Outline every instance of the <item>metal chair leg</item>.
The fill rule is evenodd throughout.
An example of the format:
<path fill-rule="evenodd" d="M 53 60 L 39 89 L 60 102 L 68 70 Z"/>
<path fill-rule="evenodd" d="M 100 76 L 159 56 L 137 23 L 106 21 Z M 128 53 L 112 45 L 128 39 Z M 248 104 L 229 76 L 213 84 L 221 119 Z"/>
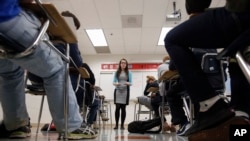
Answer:
<path fill-rule="evenodd" d="M 43 94 L 42 98 L 39 112 L 38 122 L 36 134 L 37 133 L 39 132 L 40 123 L 42 114 L 42 112 L 44 101 L 45 94 L 44 96 Z"/>

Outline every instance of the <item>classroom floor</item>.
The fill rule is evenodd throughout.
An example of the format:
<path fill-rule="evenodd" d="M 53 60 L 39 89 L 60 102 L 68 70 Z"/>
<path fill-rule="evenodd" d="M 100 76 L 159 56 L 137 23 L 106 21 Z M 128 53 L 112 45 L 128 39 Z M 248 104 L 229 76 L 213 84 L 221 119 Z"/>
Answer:
<path fill-rule="evenodd" d="M 174 133 L 169 133 L 149 134 L 133 134 L 128 132 L 128 130 L 119 130 L 121 129 L 115 130 L 110 127 L 104 127 L 106 128 L 102 128 L 98 129 L 99 134 L 97 138 L 93 139 L 84 139 L 80 141 L 187 141 L 189 140 L 185 137 L 178 136 Z M 0 141 L 54 141 L 58 140 L 58 133 L 54 132 L 38 132 L 40 133 L 36 134 L 36 129 L 34 126 L 32 129 L 32 134 L 30 138 L 22 139 L 0 139 Z"/>

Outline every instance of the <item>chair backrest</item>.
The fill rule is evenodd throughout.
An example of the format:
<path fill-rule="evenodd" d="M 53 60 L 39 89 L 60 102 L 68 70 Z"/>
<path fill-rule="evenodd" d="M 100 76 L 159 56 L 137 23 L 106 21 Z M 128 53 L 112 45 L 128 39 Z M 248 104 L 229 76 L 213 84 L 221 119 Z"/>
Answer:
<path fill-rule="evenodd" d="M 250 46 L 248 46 L 244 48 L 243 51 L 238 51 L 236 54 L 236 59 L 242 71 L 249 83 L 250 85 Z"/>

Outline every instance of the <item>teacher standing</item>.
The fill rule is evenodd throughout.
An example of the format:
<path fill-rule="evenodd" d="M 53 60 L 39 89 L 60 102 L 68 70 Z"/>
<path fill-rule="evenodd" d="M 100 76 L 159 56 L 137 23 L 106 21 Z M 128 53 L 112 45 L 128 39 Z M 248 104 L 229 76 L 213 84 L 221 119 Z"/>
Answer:
<path fill-rule="evenodd" d="M 128 64 L 127 60 L 123 58 L 123 59 L 120 60 L 118 69 L 117 70 L 114 75 L 113 84 L 115 86 L 114 97 L 114 101 L 116 109 L 115 110 L 115 118 L 116 124 L 114 128 L 114 129 L 118 129 L 118 124 L 120 116 L 120 110 L 121 112 L 121 125 L 120 129 L 122 130 L 126 129 L 124 127 L 124 123 L 126 116 L 126 107 L 129 103 L 130 89 L 131 84 L 132 86 L 132 74 L 129 70 L 128 68 Z"/>

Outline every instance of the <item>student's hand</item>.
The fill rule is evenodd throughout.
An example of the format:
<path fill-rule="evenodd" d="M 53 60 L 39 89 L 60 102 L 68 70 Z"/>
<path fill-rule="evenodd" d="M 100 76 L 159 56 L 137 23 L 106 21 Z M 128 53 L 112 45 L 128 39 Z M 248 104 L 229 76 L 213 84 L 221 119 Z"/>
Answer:
<path fill-rule="evenodd" d="M 115 82 L 115 86 L 120 86 L 121 84 L 117 82 L 116 84 Z"/>
<path fill-rule="evenodd" d="M 74 22 L 74 24 L 77 30 L 78 29 L 79 29 L 81 25 L 79 20 L 74 14 L 69 11 L 64 11 L 60 14 L 63 16 L 68 17 L 72 17 Z"/>
<path fill-rule="evenodd" d="M 131 84 L 128 82 L 124 82 L 126 83 L 124 84 L 129 86 Z"/>
<path fill-rule="evenodd" d="M 62 16 L 69 17 L 75 17 L 75 15 L 68 11 L 64 11 L 60 14 L 62 14 Z"/>
<path fill-rule="evenodd" d="M 156 95 L 156 93 L 152 93 L 151 96 L 151 97 L 155 97 Z"/>

